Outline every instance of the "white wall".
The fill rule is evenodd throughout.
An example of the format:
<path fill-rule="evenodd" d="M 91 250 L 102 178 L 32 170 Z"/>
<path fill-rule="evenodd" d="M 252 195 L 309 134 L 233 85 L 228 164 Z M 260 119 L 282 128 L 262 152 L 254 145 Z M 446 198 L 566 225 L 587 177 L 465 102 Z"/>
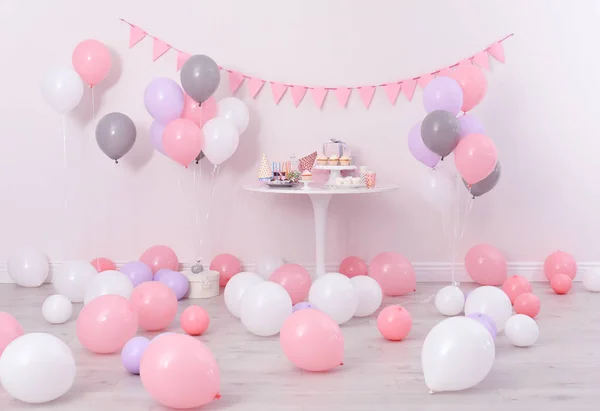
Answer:
<path fill-rule="evenodd" d="M 459 254 L 475 243 L 488 242 L 504 250 L 512 261 L 540 261 L 556 247 L 573 252 L 579 261 L 600 261 L 596 232 L 600 230 L 599 124 L 600 78 L 597 74 L 600 4 L 593 1 L 501 1 L 291 0 L 149 1 L 3 0 L 0 4 L 1 49 L 0 104 L 0 182 L 2 197 L 0 220 L 0 258 L 5 258 L 17 247 L 29 245 L 44 249 L 52 259 L 92 258 L 103 254 L 120 261 L 135 259 L 144 248 L 157 242 L 173 246 L 183 261 L 192 261 L 198 253 L 191 172 L 153 153 L 146 134 L 151 120 L 145 111 L 142 98 L 144 87 L 154 76 L 176 77 L 174 52 L 152 64 L 150 40 L 128 50 L 128 27 L 117 19 L 123 17 L 183 50 L 211 55 L 220 64 L 267 79 L 311 85 L 354 85 L 383 82 L 415 75 L 463 59 L 512 31 L 516 35 L 506 43 L 507 65 L 493 64 L 487 97 L 473 113 L 480 117 L 497 145 L 503 167 L 503 179 L 493 193 L 476 200 Z M 244 87 L 240 95 L 251 107 L 252 123 L 236 154 L 221 170 L 203 256 L 228 251 L 250 263 L 267 250 L 302 264 L 314 261 L 312 216 L 309 201 L 262 197 L 243 192 L 241 186 L 253 180 L 261 151 L 274 158 L 311 152 L 332 136 L 344 139 L 360 152 L 361 162 L 376 166 L 379 179 L 400 184 L 398 193 L 331 203 L 327 261 L 334 263 L 350 253 L 369 258 L 383 250 L 399 251 L 415 262 L 447 261 L 439 216 L 416 195 L 414 180 L 424 169 L 412 159 L 405 145 L 409 127 L 424 116 L 419 89 L 411 103 L 402 97 L 391 107 L 384 93 L 377 92 L 369 111 L 355 95 L 345 110 L 338 107 L 331 95 L 320 112 L 311 102 L 294 109 L 289 95 L 276 107 L 268 89 L 252 101 Z M 111 111 L 123 111 L 135 120 L 139 133 L 133 152 L 117 168 L 99 152 L 94 142 L 89 93 L 73 117 L 67 119 L 68 157 L 66 172 L 63 161 L 61 119 L 41 101 L 39 86 L 43 71 L 56 64 L 70 64 L 71 51 L 78 41 L 92 36 L 106 43 L 117 57 L 111 77 L 97 88 L 97 118 Z M 204 164 L 199 185 L 200 213 L 203 219 L 208 195 L 209 165 Z M 217 97 L 229 95 L 225 78 Z"/>

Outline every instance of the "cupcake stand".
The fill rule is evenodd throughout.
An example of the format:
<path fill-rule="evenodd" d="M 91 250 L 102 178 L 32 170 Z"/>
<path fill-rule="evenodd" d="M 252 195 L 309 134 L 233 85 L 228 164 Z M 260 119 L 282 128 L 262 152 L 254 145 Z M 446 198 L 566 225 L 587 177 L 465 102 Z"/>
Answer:
<path fill-rule="evenodd" d="M 312 168 L 319 170 L 328 170 L 330 173 L 329 179 L 326 184 L 331 186 L 336 185 L 336 179 L 341 177 L 341 171 L 351 171 L 356 170 L 357 167 L 353 165 L 343 166 L 330 166 L 322 165 L 324 166 L 316 165 Z"/>

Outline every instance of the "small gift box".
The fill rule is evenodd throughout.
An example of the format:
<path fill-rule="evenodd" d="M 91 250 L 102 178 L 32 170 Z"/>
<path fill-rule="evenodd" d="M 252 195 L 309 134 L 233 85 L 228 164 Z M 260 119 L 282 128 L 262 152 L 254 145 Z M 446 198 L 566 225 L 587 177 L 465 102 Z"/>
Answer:
<path fill-rule="evenodd" d="M 323 154 L 328 157 L 332 156 L 336 156 L 340 157 L 344 156 L 351 157 L 351 151 L 347 144 L 343 141 L 331 138 L 329 143 L 323 143 Z"/>

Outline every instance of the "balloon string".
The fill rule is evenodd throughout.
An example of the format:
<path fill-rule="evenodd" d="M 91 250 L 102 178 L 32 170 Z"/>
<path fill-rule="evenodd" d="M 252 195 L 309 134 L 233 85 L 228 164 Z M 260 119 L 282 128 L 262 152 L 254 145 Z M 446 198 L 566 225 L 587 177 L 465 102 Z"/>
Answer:
<path fill-rule="evenodd" d="M 69 179 L 68 169 L 67 146 L 66 123 L 65 115 L 61 115 L 62 130 L 63 144 L 63 160 L 64 182 L 65 183 L 63 201 L 64 221 L 64 225 L 67 230 L 67 235 L 65 235 L 64 246 L 65 250 L 65 257 L 66 259 L 69 252 L 68 248 L 68 240 L 71 236 L 70 237 L 69 216 L 69 211 L 68 213 L 69 205 L 68 197 Z"/>
<path fill-rule="evenodd" d="M 195 226 L 194 241 L 197 245 L 200 241 L 200 234 L 199 230 L 200 220 L 200 215 L 198 207 L 198 201 L 197 201 L 199 194 L 197 191 L 197 172 L 198 166 L 193 167 L 193 181 L 192 190 L 193 202 L 192 200 L 195 219 Z"/>
<path fill-rule="evenodd" d="M 459 231 L 459 222 L 460 206 L 459 208 L 460 188 L 458 182 L 454 185 L 456 186 L 455 197 L 455 210 L 453 222 L 452 248 L 451 272 L 452 282 L 453 285 L 459 285 L 456 281 L 456 270 L 457 250 L 457 246 Z M 460 178 L 457 173 L 456 178 Z"/>
<path fill-rule="evenodd" d="M 111 183 L 110 192 L 107 201 L 108 205 L 107 209 L 108 213 L 108 234 L 107 239 L 106 250 L 108 254 L 111 258 L 114 258 L 113 249 L 113 243 L 112 239 L 115 238 L 114 231 L 115 226 L 114 221 L 114 200 L 117 196 L 116 195 L 116 184 L 117 178 L 116 178 L 118 166 L 114 164 L 111 179 Z"/>
<path fill-rule="evenodd" d="M 460 232 L 459 242 L 462 242 L 468 221 L 468 216 L 469 218 L 473 205 L 474 201 L 474 197 L 471 194 L 471 188 L 469 188 L 468 198 L 466 204 L 464 218 L 462 225 L 461 234 Z"/>
<path fill-rule="evenodd" d="M 94 128 L 96 124 L 95 115 L 95 100 L 94 87 L 92 87 L 91 90 L 91 95 L 92 113 L 92 120 L 93 128 Z"/>
<path fill-rule="evenodd" d="M 205 215 L 204 226 L 202 232 L 199 231 L 198 254 L 197 261 L 199 264 L 202 260 L 201 255 L 205 235 L 208 229 L 208 222 L 216 189 L 215 181 L 220 169 L 219 165 L 214 165 L 213 169 L 211 173 L 210 190 L 210 195 L 208 203 L 207 210 Z"/>

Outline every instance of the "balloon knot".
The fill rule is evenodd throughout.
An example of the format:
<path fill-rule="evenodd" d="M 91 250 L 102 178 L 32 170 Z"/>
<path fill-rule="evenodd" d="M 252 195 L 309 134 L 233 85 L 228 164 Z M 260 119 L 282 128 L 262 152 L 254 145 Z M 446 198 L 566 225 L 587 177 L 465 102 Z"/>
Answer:
<path fill-rule="evenodd" d="M 115 164 L 118 164 L 118 160 L 115 160 Z"/>
<path fill-rule="evenodd" d="M 197 161 L 194 163 L 199 164 L 199 160 L 195 160 Z"/>
<path fill-rule="evenodd" d="M 342 362 L 341 361 L 340 366 L 343 366 L 345 364 Z"/>
<path fill-rule="evenodd" d="M 89 88 L 92 89 L 93 87 L 92 83 L 91 85 L 90 83 Z"/>
<path fill-rule="evenodd" d="M 215 396 L 215 400 L 216 398 L 217 400 L 221 398 L 220 392 L 219 394 L 218 392 Z"/>
<path fill-rule="evenodd" d="M 446 156 L 442 156 L 441 159 L 441 161 L 444 161 L 445 157 Z"/>
<path fill-rule="evenodd" d="M 187 170 L 188 166 L 187 165 L 184 166 Z"/>
<path fill-rule="evenodd" d="M 429 393 L 430 395 L 435 393 L 433 390 L 429 390 Z"/>

